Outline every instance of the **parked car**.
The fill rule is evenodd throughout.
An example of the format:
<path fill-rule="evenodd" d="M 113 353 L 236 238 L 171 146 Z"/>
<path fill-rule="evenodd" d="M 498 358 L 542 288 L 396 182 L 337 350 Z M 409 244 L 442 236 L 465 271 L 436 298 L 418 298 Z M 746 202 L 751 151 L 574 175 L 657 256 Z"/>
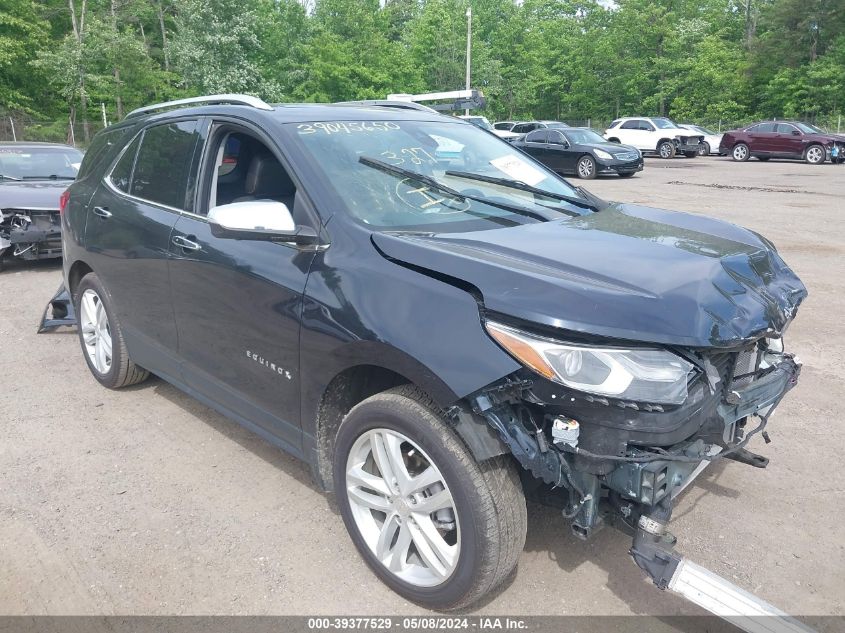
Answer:
<path fill-rule="evenodd" d="M 566 128 L 564 129 L 540 129 L 532 131 L 520 140 L 514 141 L 513 145 L 524 151 L 554 171 L 566 174 L 573 174 L 583 179 L 591 179 L 601 174 L 617 174 L 621 177 L 629 177 L 643 169 L 643 159 L 641 154 L 636 148 L 608 142 L 590 128 Z"/>
<path fill-rule="evenodd" d="M 511 128 L 511 132 L 518 135 L 523 135 L 537 129 L 560 129 L 569 127 L 565 122 L 546 120 L 540 120 L 536 121 L 526 121 L 517 123 Z"/>
<path fill-rule="evenodd" d="M 612 142 L 625 144 L 633 146 L 645 154 L 654 154 L 665 159 L 674 158 L 678 153 L 690 158 L 698 157 L 704 139 L 703 135 L 690 133 L 690 131 L 678 126 L 668 118 L 662 117 L 625 117 L 614 120 L 604 134 L 604 138 Z"/>
<path fill-rule="evenodd" d="M 62 193 L 76 176 L 83 154 L 73 147 L 49 143 L 21 142 L 2 142 L 0 146 L 0 270 L 6 257 L 15 257 L 25 260 L 35 260 L 61 257 L 61 240 L 59 215 L 60 199 Z"/>
<path fill-rule="evenodd" d="M 703 156 L 710 155 L 722 155 L 719 148 L 723 134 L 718 133 L 706 128 L 692 124 L 679 124 L 679 127 L 690 131 L 695 134 L 703 136 L 703 141 L 699 146 L 699 155 Z"/>
<path fill-rule="evenodd" d="M 607 515 L 633 527 L 632 558 L 662 588 L 680 561 L 666 532 L 675 492 L 694 478 L 702 461 L 729 457 L 749 464 L 764 460 L 743 448 L 798 379 L 800 365 L 783 347 L 781 338 L 808 293 L 768 240 L 742 227 L 701 216 L 602 201 L 496 137 L 452 118 L 422 111 L 379 106 L 269 105 L 251 96 L 225 95 L 189 99 L 142 108 L 97 135 L 69 192 L 62 216 L 65 282 L 74 300 L 82 354 L 94 378 L 109 389 L 135 385 L 154 373 L 310 464 L 319 487 L 333 491 L 351 539 L 375 574 L 403 597 L 433 609 L 458 609 L 481 599 L 512 573 L 526 539 L 526 496 L 558 506 L 578 537 L 590 538 Z M 458 152 L 445 160 L 434 155 L 446 142 Z"/>
<path fill-rule="evenodd" d="M 493 124 L 494 129 L 502 131 L 510 131 L 517 122 L 513 121 L 501 121 Z"/>
<path fill-rule="evenodd" d="M 827 133 L 815 126 L 797 121 L 765 121 L 753 124 L 743 128 L 726 132 L 720 145 L 720 151 L 731 156 L 736 161 L 746 161 L 753 156 L 762 161 L 772 158 L 801 159 L 810 164 L 821 164 L 828 160 L 835 163 L 845 162 L 845 136 Z"/>

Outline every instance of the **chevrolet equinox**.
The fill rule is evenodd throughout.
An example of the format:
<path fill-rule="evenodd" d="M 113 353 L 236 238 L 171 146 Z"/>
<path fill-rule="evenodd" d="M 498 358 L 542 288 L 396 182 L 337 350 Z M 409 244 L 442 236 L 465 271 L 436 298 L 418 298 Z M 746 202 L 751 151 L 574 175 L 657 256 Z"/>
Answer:
<path fill-rule="evenodd" d="M 251 96 L 217 95 L 141 108 L 97 135 L 61 205 L 65 284 L 73 299 L 82 351 L 92 375 L 107 389 L 137 384 L 153 373 L 308 463 L 320 488 L 335 491 L 344 524 L 361 555 L 379 578 L 404 597 L 433 609 L 457 609 L 479 600 L 513 572 L 525 541 L 527 497 L 557 507 L 575 535 L 586 540 L 608 522 L 633 535 L 631 557 L 661 589 L 679 561 L 667 528 L 675 495 L 710 461 L 723 458 L 763 468 L 768 460 L 745 447 L 765 427 L 774 409 L 797 380 L 801 366 L 783 345 L 783 334 L 807 292 L 770 242 L 752 231 L 705 217 L 601 200 L 568 182 L 503 140 L 466 122 L 409 105 L 269 105 Z"/>

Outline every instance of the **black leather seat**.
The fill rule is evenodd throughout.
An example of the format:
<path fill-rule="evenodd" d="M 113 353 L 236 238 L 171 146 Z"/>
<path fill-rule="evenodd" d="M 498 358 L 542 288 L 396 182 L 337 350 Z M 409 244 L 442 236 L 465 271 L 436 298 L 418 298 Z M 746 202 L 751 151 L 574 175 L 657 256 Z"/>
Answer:
<path fill-rule="evenodd" d="M 237 198 L 232 202 L 240 202 L 253 200 L 270 199 L 283 202 L 292 212 L 296 188 L 294 184 L 282 166 L 274 156 L 264 149 L 255 154 L 251 159 L 245 180 L 244 187 L 245 195 Z"/>

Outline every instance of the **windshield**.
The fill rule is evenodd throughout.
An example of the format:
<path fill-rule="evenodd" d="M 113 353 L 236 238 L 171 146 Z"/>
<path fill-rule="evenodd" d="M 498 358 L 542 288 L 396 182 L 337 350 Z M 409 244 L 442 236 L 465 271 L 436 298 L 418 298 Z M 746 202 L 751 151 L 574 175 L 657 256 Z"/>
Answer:
<path fill-rule="evenodd" d="M 358 221 L 375 230 L 408 230 L 434 232 L 450 232 L 493 229 L 589 213 L 589 209 L 555 197 L 561 196 L 584 200 L 583 196 L 558 176 L 497 137 L 471 126 L 444 121 L 342 121 L 286 124 L 313 162 L 325 175 L 327 184 L 342 202 L 346 211 Z M 531 192 L 508 186 L 515 182 L 530 186 Z M 477 175 L 487 180 L 470 179 L 466 175 Z M 538 188 L 551 196 L 537 194 Z"/>
<path fill-rule="evenodd" d="M 808 134 L 825 133 L 821 129 L 813 125 L 799 122 L 796 122 L 795 125 L 803 132 Z"/>
<path fill-rule="evenodd" d="M 31 179 L 75 179 L 82 159 L 82 153 L 70 147 L 0 146 L 0 175 L 8 179 L 26 180 Z"/>
<path fill-rule="evenodd" d="M 670 120 L 671 119 L 661 117 L 657 117 L 650 120 L 656 125 L 657 128 L 662 129 L 674 128 L 677 127 L 675 123 Z"/>
<path fill-rule="evenodd" d="M 578 144 L 607 144 L 608 141 L 592 130 L 586 129 L 567 129 L 564 133 L 571 143 Z"/>
<path fill-rule="evenodd" d="M 467 117 L 460 117 L 472 124 L 483 129 L 492 130 L 492 126 L 487 118 L 482 116 L 471 116 Z"/>

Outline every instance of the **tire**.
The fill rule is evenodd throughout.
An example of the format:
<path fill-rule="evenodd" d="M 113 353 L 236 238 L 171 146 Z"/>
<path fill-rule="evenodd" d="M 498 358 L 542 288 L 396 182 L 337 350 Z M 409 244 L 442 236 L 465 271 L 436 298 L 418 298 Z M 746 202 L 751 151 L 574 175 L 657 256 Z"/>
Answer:
<path fill-rule="evenodd" d="M 739 162 L 743 162 L 747 161 L 750 157 L 750 151 L 748 145 L 744 143 L 738 143 L 731 149 L 731 156 L 733 160 Z"/>
<path fill-rule="evenodd" d="M 687 158 L 695 158 L 699 156 L 700 150 L 695 150 L 697 151 L 690 151 L 684 152 L 684 156 Z"/>
<path fill-rule="evenodd" d="M 585 155 L 578 159 L 576 166 L 576 175 L 581 179 L 595 179 L 597 170 L 595 159 L 590 155 Z"/>
<path fill-rule="evenodd" d="M 620 178 L 629 178 L 635 175 L 636 172 L 626 172 L 624 173 L 620 173 L 618 174 Z"/>
<path fill-rule="evenodd" d="M 709 156 L 711 149 L 709 144 L 705 141 L 700 144 L 698 152 L 698 156 Z"/>
<path fill-rule="evenodd" d="M 607 140 L 610 141 L 608 142 L 620 144 L 621 142 L 619 139 L 614 137 Z"/>
<path fill-rule="evenodd" d="M 140 383 L 148 378 L 149 372 L 136 365 L 131 359 L 126 348 L 123 332 L 112 305 L 110 296 L 96 274 L 90 272 L 81 279 L 74 293 L 73 301 L 78 320 L 77 330 L 84 357 L 91 373 L 104 387 L 116 389 Z"/>
<path fill-rule="evenodd" d="M 816 165 L 824 163 L 826 158 L 826 151 L 822 145 L 814 144 L 809 146 L 805 152 L 804 157 L 805 161 L 809 164 Z"/>
<path fill-rule="evenodd" d="M 527 519 L 525 497 L 511 456 L 499 456 L 478 464 L 448 425 L 434 403 L 416 387 L 406 385 L 377 394 L 356 405 L 345 418 L 337 434 L 333 459 L 334 485 L 342 517 L 357 550 L 377 576 L 400 596 L 428 608 L 440 610 L 460 609 L 474 603 L 502 583 L 514 569 L 525 542 Z M 383 479 L 374 457 L 378 451 L 389 473 L 392 464 L 399 466 L 403 490 Z M 413 488 L 408 470 L 413 478 L 429 472 L 429 495 L 405 493 Z M 454 558 L 450 566 L 446 554 L 431 565 L 431 544 L 436 542 Z M 437 494 L 443 503 L 440 511 L 427 513 L 419 509 Z M 381 558 L 375 552 L 386 542 Z M 417 542 L 428 555 L 419 554 Z M 374 504 L 385 511 L 373 511 Z"/>
<path fill-rule="evenodd" d="M 674 144 L 670 141 L 662 141 L 657 147 L 657 153 L 660 158 L 665 159 L 670 159 L 674 157 L 676 153 L 676 148 Z"/>

